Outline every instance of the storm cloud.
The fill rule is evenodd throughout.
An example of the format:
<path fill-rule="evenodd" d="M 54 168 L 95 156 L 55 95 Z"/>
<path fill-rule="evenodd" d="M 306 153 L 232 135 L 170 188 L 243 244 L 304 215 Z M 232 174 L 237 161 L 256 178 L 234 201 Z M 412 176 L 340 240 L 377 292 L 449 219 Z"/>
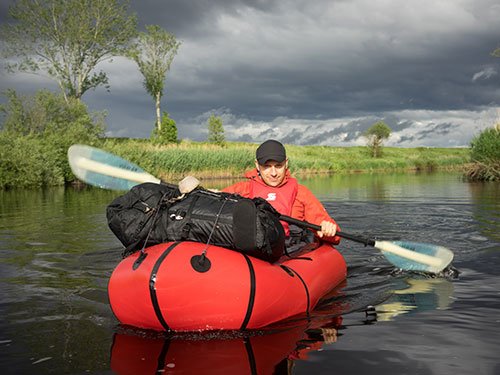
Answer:
<path fill-rule="evenodd" d="M 269 1 L 150 1 L 133 0 L 130 9 L 137 13 L 140 27 L 155 23 L 174 34 L 182 44 L 166 80 L 163 107 L 177 123 L 180 139 L 206 140 L 208 116 L 213 113 L 222 116 L 227 139 L 256 142 L 272 137 L 293 144 L 350 145 L 364 144 L 362 133 L 376 121 L 383 120 L 394 130 L 388 144 L 402 147 L 425 146 L 466 146 L 477 132 L 499 121 L 500 99 L 500 58 L 492 57 L 491 52 L 500 45 L 500 3 L 492 0 L 445 0 L 438 2 L 428 0 L 390 1 L 351 0 L 323 1 L 291 0 Z M 101 89 L 85 94 L 84 99 L 93 110 L 108 110 L 108 135 L 113 136 L 148 137 L 155 121 L 154 104 L 142 86 L 142 79 L 134 63 L 121 57 L 104 64 L 100 67 L 110 75 L 111 92 Z M 3 71 L 1 88 L 13 87 L 25 91 L 52 85 L 51 81 L 28 79 L 20 74 L 8 75 Z"/>

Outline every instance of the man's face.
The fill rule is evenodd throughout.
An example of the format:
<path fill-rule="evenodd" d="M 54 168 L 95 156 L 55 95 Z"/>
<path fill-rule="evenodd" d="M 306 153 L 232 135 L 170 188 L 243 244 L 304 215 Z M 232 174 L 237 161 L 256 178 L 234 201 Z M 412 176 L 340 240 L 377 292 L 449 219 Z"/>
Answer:
<path fill-rule="evenodd" d="M 276 187 L 282 184 L 286 174 L 288 159 L 284 160 L 286 161 L 281 162 L 273 161 L 271 160 L 262 165 L 258 164 L 258 161 L 255 162 L 257 170 L 260 172 L 261 177 L 266 184 L 273 187 Z"/>

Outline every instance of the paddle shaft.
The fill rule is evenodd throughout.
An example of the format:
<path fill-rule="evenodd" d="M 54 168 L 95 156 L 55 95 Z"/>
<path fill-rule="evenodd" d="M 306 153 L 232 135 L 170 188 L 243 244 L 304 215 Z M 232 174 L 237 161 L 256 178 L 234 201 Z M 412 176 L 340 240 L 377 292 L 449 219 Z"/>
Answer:
<path fill-rule="evenodd" d="M 299 220 L 285 215 L 280 215 L 280 219 L 288 223 L 304 228 L 313 229 L 317 231 L 321 231 L 321 226 L 304 221 Z M 376 242 L 372 239 L 362 237 L 353 235 L 339 230 L 336 234 L 337 236 L 360 243 L 364 244 L 366 246 L 370 246 L 374 247 Z"/>
<path fill-rule="evenodd" d="M 372 239 L 357 236 L 340 231 L 337 231 L 336 236 L 364 244 L 366 246 L 376 247 L 384 252 L 388 252 L 425 265 L 437 267 L 441 267 L 442 263 L 440 259 L 429 255 L 419 253 L 399 246 L 387 241 L 380 241 L 378 242 Z M 304 221 L 299 220 L 285 215 L 280 215 L 280 219 L 290 224 L 296 225 L 302 228 L 307 228 L 319 231 L 321 230 L 321 226 Z"/>

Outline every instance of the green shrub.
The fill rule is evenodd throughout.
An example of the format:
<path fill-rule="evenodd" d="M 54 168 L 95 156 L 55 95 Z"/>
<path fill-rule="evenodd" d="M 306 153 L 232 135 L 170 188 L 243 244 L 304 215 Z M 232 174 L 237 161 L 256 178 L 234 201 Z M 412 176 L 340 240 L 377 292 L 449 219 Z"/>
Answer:
<path fill-rule="evenodd" d="M 489 162 L 494 160 L 499 161 L 500 159 L 500 123 L 497 126 L 490 128 L 484 130 L 471 141 L 471 159 L 475 162 Z"/>
<path fill-rule="evenodd" d="M 35 187 L 57 185 L 63 184 L 74 179 L 67 160 L 67 151 L 70 145 L 77 143 L 96 145 L 101 143 L 100 139 L 103 133 L 103 114 L 90 114 L 85 104 L 75 98 L 66 103 L 63 97 L 45 90 L 38 91 L 35 95 L 23 97 L 17 95 L 15 91 L 11 90 L 7 92 L 8 102 L 0 108 L 5 117 L 0 130 L 2 149 L 0 156 L 0 188 L 21 187 Z"/>
<path fill-rule="evenodd" d="M 173 143 L 178 143 L 178 133 L 176 124 L 175 120 L 171 119 L 167 112 L 163 112 L 161 123 L 161 129 L 159 129 L 155 126 L 153 131 L 151 135 L 151 140 L 153 144 L 157 144 L 159 145 Z"/>
<path fill-rule="evenodd" d="M 5 132 L 0 132 L 0 188 L 4 189 L 20 187 L 26 187 L 31 188 L 43 186 L 44 167 L 45 168 L 42 156 L 42 152 L 40 142 L 30 137 L 13 137 Z"/>
<path fill-rule="evenodd" d="M 471 158 L 473 163 L 466 172 L 467 177 L 472 180 L 500 180 L 500 124 L 498 124 L 494 127 L 485 129 L 471 141 Z"/>

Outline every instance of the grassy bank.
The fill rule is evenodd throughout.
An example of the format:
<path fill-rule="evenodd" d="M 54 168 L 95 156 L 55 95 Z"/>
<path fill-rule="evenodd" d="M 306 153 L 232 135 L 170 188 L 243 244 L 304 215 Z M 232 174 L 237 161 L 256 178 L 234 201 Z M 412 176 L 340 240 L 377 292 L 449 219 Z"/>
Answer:
<path fill-rule="evenodd" d="M 75 178 L 70 170 L 67 158 L 67 151 L 71 144 L 86 144 L 102 148 L 136 163 L 150 173 L 168 180 L 175 180 L 189 174 L 204 178 L 239 178 L 245 170 L 252 168 L 257 144 L 228 142 L 226 147 L 200 142 L 183 141 L 178 144 L 158 146 L 146 139 L 117 139 L 103 138 L 105 126 L 103 113 L 90 112 L 81 100 L 67 100 L 61 95 L 56 95 L 46 90 L 41 90 L 32 96 L 23 96 L 9 90 L 7 94 L 8 102 L 0 107 L 4 120 L 0 125 L 0 189 L 23 188 L 37 188 L 61 185 L 73 182 Z M 287 146 L 291 169 L 297 176 L 322 173 L 385 172 L 419 170 L 463 170 L 469 164 L 469 177 L 487 180 L 499 179 L 499 159 L 500 132 L 498 127 L 480 133 L 472 142 L 472 151 L 468 148 L 384 148 L 382 157 L 373 158 L 366 147 Z M 471 170 L 470 161 L 476 162 Z"/>
<path fill-rule="evenodd" d="M 249 143 L 229 142 L 224 148 L 210 144 L 195 142 L 182 142 L 177 145 L 155 146 L 146 140 L 120 139 L 106 139 L 102 147 L 106 150 L 118 155 L 139 165 L 152 174 L 168 180 L 175 179 L 190 174 L 205 178 L 233 177 L 242 175 L 243 171 L 252 168 L 257 144 Z M 319 173 L 386 172 L 390 171 L 431 170 L 461 170 L 470 161 L 469 148 L 394 148 L 388 147 L 384 148 L 382 158 L 372 158 L 367 147 L 296 146 L 292 145 L 286 145 L 292 173 L 300 175 Z"/>

